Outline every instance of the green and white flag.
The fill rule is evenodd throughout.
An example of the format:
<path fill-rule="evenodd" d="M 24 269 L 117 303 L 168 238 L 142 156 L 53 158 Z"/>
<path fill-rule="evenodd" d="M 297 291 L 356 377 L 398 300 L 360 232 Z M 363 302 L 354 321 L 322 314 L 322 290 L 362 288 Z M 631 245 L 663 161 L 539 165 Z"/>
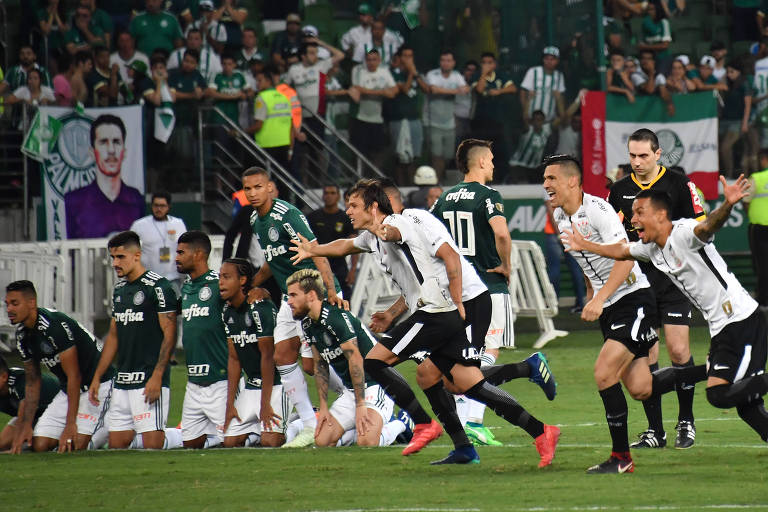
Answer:
<path fill-rule="evenodd" d="M 161 88 L 161 106 L 155 109 L 154 130 L 154 138 L 166 144 L 172 133 L 175 126 L 175 116 L 173 108 L 173 100 L 167 84 L 163 84 Z"/>
<path fill-rule="evenodd" d="M 22 146 L 21 151 L 30 158 L 42 163 L 48 155 L 50 150 L 58 138 L 62 124 L 57 118 L 50 115 L 46 112 L 42 116 L 39 110 L 35 115 L 29 130 L 25 136 Z"/>

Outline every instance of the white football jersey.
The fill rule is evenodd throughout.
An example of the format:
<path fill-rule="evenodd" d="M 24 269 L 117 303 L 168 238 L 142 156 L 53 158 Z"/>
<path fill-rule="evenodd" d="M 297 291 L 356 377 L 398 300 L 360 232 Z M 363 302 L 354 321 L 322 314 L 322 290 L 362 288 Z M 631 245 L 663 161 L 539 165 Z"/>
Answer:
<path fill-rule="evenodd" d="M 706 242 L 699 239 L 694 232 L 694 228 L 700 223 L 694 219 L 681 219 L 673 222 L 673 229 L 663 248 L 654 243 L 635 242 L 630 244 L 630 253 L 636 259 L 650 262 L 658 269 L 666 274 L 691 302 L 697 308 L 701 311 L 708 323 L 711 336 L 715 336 L 727 325 L 747 318 L 754 312 L 758 305 L 730 271 L 712 243 L 713 237 Z"/>
<path fill-rule="evenodd" d="M 476 270 L 466 258 L 462 256 L 450 233 L 442 222 L 426 210 L 413 208 L 402 210 L 403 215 L 411 218 L 419 229 L 430 249 L 430 253 L 433 257 L 443 243 L 447 243 L 452 249 L 458 253 L 461 262 L 462 278 L 462 301 L 465 302 L 474 298 L 487 291 L 487 287 L 479 277 Z"/>
<path fill-rule="evenodd" d="M 574 215 L 569 216 L 559 207 L 555 209 L 554 216 L 559 232 L 573 229 L 573 225 L 585 239 L 592 242 L 612 244 L 622 240 L 628 240 L 626 233 L 618 215 L 610 204 L 604 200 L 584 192 L 581 205 Z M 591 283 L 593 290 L 597 293 L 607 281 L 614 264 L 614 260 L 583 251 L 575 251 L 571 253 Z M 642 288 L 649 288 L 649 282 L 636 262 L 628 277 L 605 302 L 604 306 L 610 306 L 626 295 Z"/>

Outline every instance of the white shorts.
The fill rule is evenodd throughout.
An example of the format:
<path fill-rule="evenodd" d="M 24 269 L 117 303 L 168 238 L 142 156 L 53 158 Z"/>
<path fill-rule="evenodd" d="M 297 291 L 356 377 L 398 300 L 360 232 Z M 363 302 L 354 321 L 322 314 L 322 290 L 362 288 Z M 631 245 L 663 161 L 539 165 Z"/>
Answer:
<path fill-rule="evenodd" d="M 189 441 L 205 435 L 214 435 L 223 436 L 223 427 L 225 419 L 227 391 L 227 380 L 212 383 L 206 387 L 191 382 L 187 382 L 182 411 L 182 441 Z"/>
<path fill-rule="evenodd" d="M 511 348 L 515 348 L 514 339 L 514 316 L 511 299 L 510 295 L 505 293 L 496 293 L 490 295 L 492 303 L 492 314 L 488 332 L 485 339 L 485 349 L 498 349 L 502 347 Z"/>
<path fill-rule="evenodd" d="M 345 388 L 333 403 L 330 408 L 330 413 L 339 423 L 345 431 L 355 428 L 356 410 L 356 405 L 354 391 Z M 375 410 L 382 418 L 384 425 L 390 420 L 393 412 L 394 403 L 381 386 L 377 384 L 366 386 L 365 396 L 365 400 L 367 408 Z"/>
<path fill-rule="evenodd" d="M 235 406 L 242 421 L 238 421 L 236 418 L 231 421 L 224 436 L 230 437 L 244 434 L 269 432 L 285 434 L 287 425 L 287 418 L 291 411 L 291 406 L 287 394 L 284 393 L 282 385 L 273 385 L 270 403 L 273 411 L 282 418 L 277 424 L 273 424 L 269 429 L 263 429 L 260 417 L 261 397 L 262 389 L 251 389 L 241 388 L 235 402 Z"/>
<path fill-rule="evenodd" d="M 283 300 L 278 311 L 274 333 L 274 338 L 275 344 L 293 337 L 297 337 L 301 340 L 300 353 L 302 358 L 313 359 L 313 353 L 310 345 L 303 331 L 301 324 L 301 320 L 297 320 L 293 318 L 292 311 L 288 305 L 287 301 Z M 338 291 L 338 296 L 342 298 L 342 293 Z"/>
<path fill-rule="evenodd" d="M 77 429 L 79 434 L 92 436 L 99 427 L 103 427 L 111 402 L 110 394 L 114 398 L 113 381 L 109 380 L 100 384 L 99 389 L 99 405 L 95 406 L 88 400 L 88 392 L 81 392 L 79 402 L 77 418 Z M 33 436 L 38 437 L 45 437 L 55 439 L 59 439 L 65 427 L 68 409 L 68 398 L 64 391 L 59 391 L 35 424 Z"/>
<path fill-rule="evenodd" d="M 107 416 L 107 422 L 110 432 L 117 431 L 132 431 L 140 433 L 163 430 L 166 425 L 169 408 L 170 391 L 169 387 L 162 387 L 160 397 L 153 404 L 145 403 L 144 388 L 134 389 L 114 389 L 110 406 Z"/>

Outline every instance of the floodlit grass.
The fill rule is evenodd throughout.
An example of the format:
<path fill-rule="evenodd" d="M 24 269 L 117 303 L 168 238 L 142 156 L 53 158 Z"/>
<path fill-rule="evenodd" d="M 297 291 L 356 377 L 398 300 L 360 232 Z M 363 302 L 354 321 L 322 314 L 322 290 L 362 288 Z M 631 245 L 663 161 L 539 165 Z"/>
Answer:
<path fill-rule="evenodd" d="M 592 366 L 601 342 L 597 331 L 575 331 L 567 338 L 554 341 L 545 350 L 559 385 L 557 398 L 549 403 L 537 386 L 521 379 L 504 385 L 535 417 L 560 426 L 563 432 L 554 465 L 539 471 L 537 452 L 526 434 L 487 411 L 486 422 L 505 446 L 479 448 L 481 465 L 432 467 L 428 463 L 447 454 L 451 445 L 446 435 L 415 456 L 401 457 L 400 448 L 264 449 L 152 452 L 99 451 L 69 455 L 48 454 L 0 455 L 0 511 L 115 510 L 366 510 L 635 510 L 768 509 L 768 451 L 757 435 L 740 420 L 734 410 L 721 411 L 707 404 L 703 386 L 697 387 L 694 410 L 697 417 L 697 444 L 687 452 L 672 449 L 677 412 L 676 399 L 668 394 L 663 403 L 669 445 L 665 449 L 633 452 L 637 469 L 630 475 L 586 475 L 584 469 L 607 458 L 611 447 L 602 405 L 592 378 Z M 181 365 L 174 368 L 172 401 L 169 425 L 176 425 L 180 418 L 185 376 Z M 503 351 L 501 362 L 517 361 L 529 355 L 534 336 L 519 335 L 517 351 Z M 693 349 L 696 361 L 703 361 L 710 341 L 705 329 L 693 329 Z M 629 398 L 631 436 L 646 427 L 641 405 Z M 407 362 L 400 369 L 414 383 L 414 366 Z"/>

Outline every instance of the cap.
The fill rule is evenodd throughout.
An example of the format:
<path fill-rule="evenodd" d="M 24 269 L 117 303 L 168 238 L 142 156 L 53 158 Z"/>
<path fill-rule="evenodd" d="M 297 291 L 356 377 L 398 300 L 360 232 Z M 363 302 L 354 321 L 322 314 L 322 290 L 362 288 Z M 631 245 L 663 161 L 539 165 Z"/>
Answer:
<path fill-rule="evenodd" d="M 301 24 L 301 19 L 299 15 L 295 13 L 291 13 L 286 16 L 286 23 L 290 23 L 292 22 Z"/>
<path fill-rule="evenodd" d="M 558 58 L 560 57 L 560 52 L 557 46 L 548 46 L 543 49 L 542 54 L 545 55 L 551 55 Z"/>
<path fill-rule="evenodd" d="M 209 11 L 213 11 L 215 8 L 214 4 L 212 0 L 200 0 L 198 6 L 200 10 Z"/>
<path fill-rule="evenodd" d="M 136 59 L 137 60 L 132 61 L 128 66 L 129 69 L 133 69 L 134 71 L 142 73 L 146 75 L 147 73 L 148 68 L 146 63 L 140 60 Z"/>
<path fill-rule="evenodd" d="M 372 10 L 369 4 L 367 3 L 361 3 L 358 8 L 358 14 L 372 14 Z"/>
<path fill-rule="evenodd" d="M 414 184 L 419 185 L 436 185 L 438 182 L 436 172 L 433 167 L 424 165 L 417 168 L 414 175 Z"/>
<path fill-rule="evenodd" d="M 305 36 L 312 37 L 318 37 L 319 33 L 318 28 L 313 25 L 307 25 L 302 28 L 302 32 Z"/>
<path fill-rule="evenodd" d="M 689 65 L 690 63 L 690 59 L 687 55 L 683 54 L 676 56 L 675 60 L 680 61 L 683 65 L 684 67 Z"/>
<path fill-rule="evenodd" d="M 707 55 L 706 55 L 701 58 L 700 63 L 701 66 L 707 66 L 713 69 L 715 69 L 714 68 L 716 64 L 716 60 L 713 56 Z"/>

